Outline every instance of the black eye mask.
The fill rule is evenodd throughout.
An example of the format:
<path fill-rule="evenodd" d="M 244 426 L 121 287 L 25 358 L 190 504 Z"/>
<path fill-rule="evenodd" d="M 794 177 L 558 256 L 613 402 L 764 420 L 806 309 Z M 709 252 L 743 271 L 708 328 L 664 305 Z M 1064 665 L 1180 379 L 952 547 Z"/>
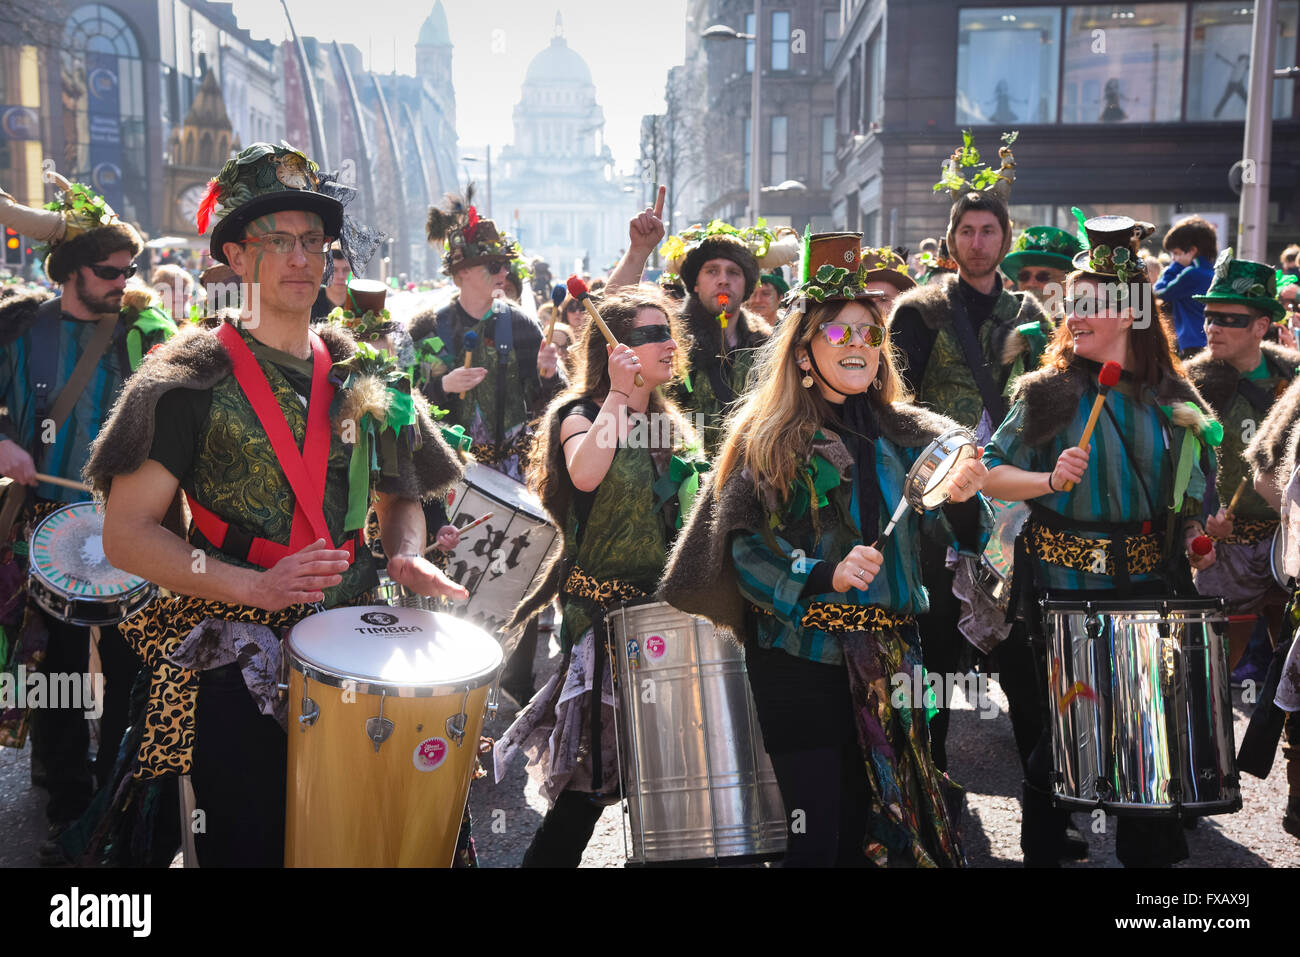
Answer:
<path fill-rule="evenodd" d="M 665 324 L 656 324 L 634 328 L 626 332 L 622 343 L 632 348 L 644 345 L 669 341 L 672 337 L 669 326 Z"/>

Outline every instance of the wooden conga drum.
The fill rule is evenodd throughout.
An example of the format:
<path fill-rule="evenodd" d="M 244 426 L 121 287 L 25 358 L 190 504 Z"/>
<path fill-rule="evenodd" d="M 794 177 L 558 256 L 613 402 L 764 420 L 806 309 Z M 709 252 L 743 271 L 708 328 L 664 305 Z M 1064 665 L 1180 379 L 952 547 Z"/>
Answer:
<path fill-rule="evenodd" d="M 285 645 L 289 668 L 289 734 L 285 866 L 292 867 L 334 866 L 381 867 L 450 867 L 472 776 L 489 686 L 503 664 L 499 643 L 476 626 L 451 616 L 415 608 L 360 606 L 336 609 L 306 618 L 289 632 Z"/>

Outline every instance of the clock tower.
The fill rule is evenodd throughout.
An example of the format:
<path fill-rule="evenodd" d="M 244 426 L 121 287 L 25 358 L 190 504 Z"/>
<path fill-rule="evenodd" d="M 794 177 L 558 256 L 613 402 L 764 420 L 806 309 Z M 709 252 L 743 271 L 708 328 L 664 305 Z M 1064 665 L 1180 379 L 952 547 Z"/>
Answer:
<path fill-rule="evenodd" d="M 169 144 L 169 162 L 164 169 L 164 193 L 166 200 L 163 228 L 169 235 L 197 237 L 195 216 L 210 179 L 216 175 L 226 160 L 241 148 L 237 139 L 232 137 L 232 128 L 216 76 L 212 69 L 207 69 L 182 127 L 173 128 Z"/>

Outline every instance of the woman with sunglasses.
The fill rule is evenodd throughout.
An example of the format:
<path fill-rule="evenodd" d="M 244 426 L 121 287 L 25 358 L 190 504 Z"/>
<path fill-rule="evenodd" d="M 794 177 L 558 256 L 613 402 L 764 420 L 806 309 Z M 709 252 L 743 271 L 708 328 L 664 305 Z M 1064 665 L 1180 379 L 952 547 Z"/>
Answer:
<path fill-rule="evenodd" d="M 951 469 L 951 503 L 940 513 L 907 511 L 889 538 L 881 536 L 902 493 L 907 472 L 927 444 L 955 423 L 907 403 L 876 296 L 863 288 L 868 268 L 859 263 L 860 234 L 814 235 L 805 247 L 805 276 L 830 266 L 833 288 L 806 282 L 793 289 L 794 303 L 775 336 L 761 349 L 755 369 L 754 387 L 729 417 L 718 466 L 670 561 L 660 595 L 677 607 L 706 617 L 745 644 L 747 672 L 763 736 L 791 822 L 785 866 L 961 866 L 964 861 L 949 800 L 956 790 L 934 764 L 928 746 L 925 706 L 910 693 L 922 664 L 915 617 L 929 608 L 916 545 L 922 529 L 975 553 L 983 547 L 985 511 L 977 496 L 986 472 L 976 456 Z"/>
<path fill-rule="evenodd" d="M 1195 596 L 1188 565 L 1203 570 L 1215 561 L 1214 551 L 1199 557 L 1191 552 L 1191 541 L 1202 533 L 1201 504 L 1213 464 L 1209 448 L 1219 442 L 1223 432 L 1199 393 L 1184 376 L 1169 329 L 1155 315 L 1150 285 L 1136 250 L 1148 227 L 1127 217 L 1107 216 L 1087 221 L 1090 250 L 1079 254 L 1066 285 L 1067 320 L 1058 327 L 1041 369 L 1019 379 L 1011 411 L 988 443 L 984 458 L 990 470 L 985 489 L 993 498 L 1028 502 L 1031 510 L 1018 542 L 1011 604 L 1026 625 L 1039 660 L 1040 687 L 1045 687 L 1044 628 L 1037 601 L 1044 596 L 1060 600 Z M 1059 867 L 1064 813 L 1053 808 L 1050 786 L 1052 755 L 1050 716 L 1042 709 L 1038 741 L 1027 761 L 1021 834 L 1026 866 Z M 1125 818 L 1120 825 L 1116 852 L 1126 866 L 1158 866 L 1181 860 L 1188 853 L 1181 823 Z M 1118 362 L 1124 372 L 1106 397 L 1101 417 L 1087 448 L 1078 447 L 1098 393 L 1100 369 L 1108 361 Z"/>
<path fill-rule="evenodd" d="M 539 429 L 530 457 L 529 482 L 562 533 L 563 549 L 532 594 L 526 598 L 508 627 L 517 631 L 559 596 L 563 615 L 560 642 L 563 656 L 559 670 L 518 716 L 496 747 L 497 779 L 516 752 L 523 749 L 542 778 L 542 792 L 552 804 L 524 858 L 524 867 L 576 867 L 604 806 L 618 801 L 619 789 L 613 710 L 591 693 L 599 685 L 610 696 L 609 670 L 605 663 L 605 610 L 609 603 L 652 594 L 683 511 L 687 510 L 701 463 L 698 438 L 661 388 L 683 372 L 668 302 L 654 285 L 638 285 L 602 300 L 599 312 L 620 344 L 611 348 L 590 324 L 576 342 L 574 383 L 552 402 Z M 688 465 L 686 480 L 676 486 L 669 476 L 672 465 Z"/>

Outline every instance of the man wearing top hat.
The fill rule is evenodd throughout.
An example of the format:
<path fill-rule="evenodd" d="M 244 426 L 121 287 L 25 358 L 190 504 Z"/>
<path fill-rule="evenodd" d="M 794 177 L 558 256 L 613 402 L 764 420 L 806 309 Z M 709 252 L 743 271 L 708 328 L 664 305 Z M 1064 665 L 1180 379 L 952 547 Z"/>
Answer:
<path fill-rule="evenodd" d="M 377 508 L 391 580 L 423 595 L 466 596 L 421 555 L 426 535 L 420 499 L 442 492 L 461 470 L 408 381 L 384 359 L 361 362 L 353 338 L 331 324 L 311 332 L 310 313 L 336 236 L 352 266 L 362 264 L 348 237 L 360 234 L 343 216 L 352 191 L 328 178 L 299 150 L 264 143 L 252 145 L 222 167 L 199 209 L 199 233 L 215 218 L 210 253 L 259 290 L 257 312 L 214 329 L 188 328 L 143 363 L 94 445 L 84 475 L 107 497 L 103 546 L 112 563 L 171 591 L 121 626 L 151 673 L 149 696 L 135 732 L 140 744 L 125 772 L 133 779 L 114 806 L 139 811 L 144 836 L 168 820 L 148 816 L 175 791 L 177 776 L 188 776 L 206 827 L 196 835 L 198 861 L 205 866 L 277 866 L 283 861 L 286 775 L 285 708 L 278 691 L 281 634 L 316 608 L 365 603 L 378 578 L 360 537 L 368 505 Z M 169 507 L 180 492 L 194 519 L 188 531 L 166 521 Z M 399 440 L 381 441 L 393 429 Z"/>
<path fill-rule="evenodd" d="M 958 264 L 958 273 L 939 276 L 897 298 L 891 320 L 891 337 L 904 359 L 903 375 L 917 403 L 949 416 L 974 431 L 981 445 L 1001 423 L 1009 406 L 1006 396 L 1020 373 L 1035 368 L 1053 328 L 1039 301 L 1029 293 L 1003 290 L 998 270 L 1012 243 L 1011 223 L 1007 207 L 1011 174 L 1004 174 L 987 190 L 966 189 L 955 194 L 946 235 L 946 245 Z M 922 560 L 932 610 L 919 620 L 925 667 L 941 675 L 957 671 L 962 639 L 958 629 L 959 605 L 952 592 L 953 579 L 947 548 L 924 541 Z M 929 726 L 936 765 L 947 768 L 945 741 L 948 723 L 947 701 Z M 1009 146 L 1001 148 L 1004 171 L 1012 164 Z"/>
<path fill-rule="evenodd" d="M 95 641 L 105 677 L 101 741 L 93 768 L 88 762 L 89 707 L 43 707 L 32 710 L 33 781 L 50 792 L 47 814 L 52 836 L 83 812 L 94 790 L 92 774 L 102 784 L 111 769 L 117 742 L 126 723 L 127 698 L 139 664 L 114 625 L 91 629 L 58 619 L 24 598 L 22 585 L 27 575 L 12 551 L 22 551 L 34 526 L 56 508 L 90 500 L 86 492 L 38 479 L 37 472 L 66 480 L 78 479 L 89 449 L 123 384 L 148 350 L 176 332 L 171 320 L 154 307 L 152 292 L 128 299 L 127 282 L 137 270 L 134 260 L 143 250 L 142 236 L 87 187 L 54 177 L 59 186 L 58 209 L 31 209 L 0 189 L 0 222 L 46 244 L 45 273 L 62 287 L 60 297 L 38 292 L 10 297 L 0 308 L 0 473 L 13 480 L 0 505 L 0 551 L 5 552 L 3 580 L 18 590 L 0 585 L 1 625 L 27 649 L 44 648 L 42 674 L 88 675 L 91 643 Z M 0 712 L 0 741 L 21 746 L 26 721 L 18 711 Z M 15 661 L 35 671 L 38 658 Z"/>

